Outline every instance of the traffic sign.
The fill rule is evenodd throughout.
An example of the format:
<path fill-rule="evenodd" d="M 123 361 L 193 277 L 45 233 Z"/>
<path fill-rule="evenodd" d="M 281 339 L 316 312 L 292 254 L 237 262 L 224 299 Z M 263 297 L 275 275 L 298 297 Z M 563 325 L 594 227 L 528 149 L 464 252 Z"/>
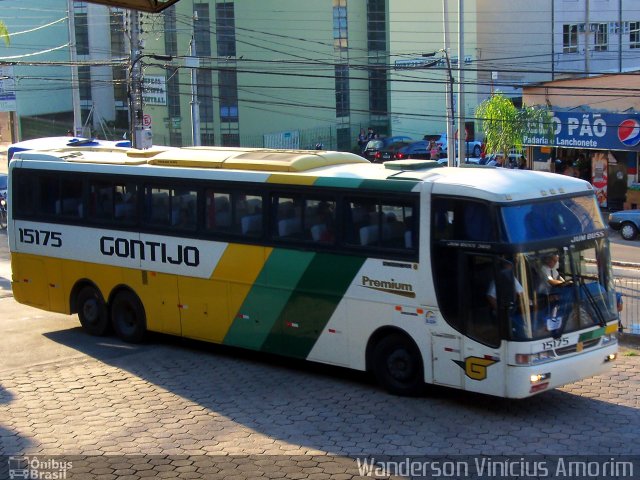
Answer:
<path fill-rule="evenodd" d="M 143 127 L 150 127 L 152 123 L 151 115 L 149 114 L 145 114 L 143 115 L 143 119 L 142 121 Z"/>

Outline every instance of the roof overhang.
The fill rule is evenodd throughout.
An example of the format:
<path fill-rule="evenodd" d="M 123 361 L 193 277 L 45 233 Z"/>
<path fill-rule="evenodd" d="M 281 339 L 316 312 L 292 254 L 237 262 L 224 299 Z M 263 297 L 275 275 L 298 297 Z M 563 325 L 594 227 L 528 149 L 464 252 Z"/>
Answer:
<path fill-rule="evenodd" d="M 128 9 L 152 13 L 158 13 L 180 0 L 88 0 L 89 3 L 94 3 L 108 6 Z"/>

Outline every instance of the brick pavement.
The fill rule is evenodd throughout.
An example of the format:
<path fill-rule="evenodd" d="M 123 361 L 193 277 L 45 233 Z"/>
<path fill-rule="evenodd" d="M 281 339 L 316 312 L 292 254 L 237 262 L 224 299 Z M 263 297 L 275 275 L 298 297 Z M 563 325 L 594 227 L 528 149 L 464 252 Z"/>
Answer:
<path fill-rule="evenodd" d="M 637 433 L 640 429 L 640 356 L 621 355 L 611 376 L 593 378 L 524 401 L 511 401 L 437 388 L 424 398 L 401 398 L 388 395 L 358 375 L 346 375 L 312 367 L 288 368 L 285 361 L 270 361 L 214 348 L 183 346 L 179 341 L 161 344 L 143 352 L 108 358 L 83 357 L 16 370 L 0 371 L 0 455 L 74 455 L 99 456 L 76 460 L 73 473 L 111 479 L 124 473 L 138 479 L 150 474 L 161 477 L 182 472 L 189 478 L 229 478 L 230 470 L 244 478 L 277 478 L 351 478 L 356 474 L 352 457 L 360 455 L 464 455 L 585 454 L 591 455 L 640 454 Z M 211 461 L 220 455 L 229 456 L 225 462 Z"/>

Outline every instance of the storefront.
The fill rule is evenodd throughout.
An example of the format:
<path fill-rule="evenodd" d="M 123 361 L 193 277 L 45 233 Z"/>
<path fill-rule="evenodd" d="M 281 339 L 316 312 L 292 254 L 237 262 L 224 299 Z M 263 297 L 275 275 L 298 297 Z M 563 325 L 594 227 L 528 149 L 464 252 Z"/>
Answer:
<path fill-rule="evenodd" d="M 571 111 L 553 111 L 553 120 L 555 127 L 552 141 L 534 134 L 525 137 L 524 142 L 527 146 L 530 168 L 536 170 L 549 171 L 582 178 L 593 184 L 601 207 L 613 210 L 636 208 L 640 208 L 640 185 L 638 177 L 638 160 L 640 149 L 640 113 L 616 113 L 579 110 Z"/>

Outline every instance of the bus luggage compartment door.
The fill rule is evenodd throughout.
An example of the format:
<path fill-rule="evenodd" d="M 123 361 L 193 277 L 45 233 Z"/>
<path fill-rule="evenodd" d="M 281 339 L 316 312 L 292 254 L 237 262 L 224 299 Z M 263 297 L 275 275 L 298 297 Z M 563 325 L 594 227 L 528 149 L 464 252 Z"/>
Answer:
<path fill-rule="evenodd" d="M 433 383 L 461 388 L 463 385 L 463 378 L 464 370 L 459 366 L 462 356 L 462 341 L 460 337 L 455 335 L 443 333 L 432 333 Z"/>

